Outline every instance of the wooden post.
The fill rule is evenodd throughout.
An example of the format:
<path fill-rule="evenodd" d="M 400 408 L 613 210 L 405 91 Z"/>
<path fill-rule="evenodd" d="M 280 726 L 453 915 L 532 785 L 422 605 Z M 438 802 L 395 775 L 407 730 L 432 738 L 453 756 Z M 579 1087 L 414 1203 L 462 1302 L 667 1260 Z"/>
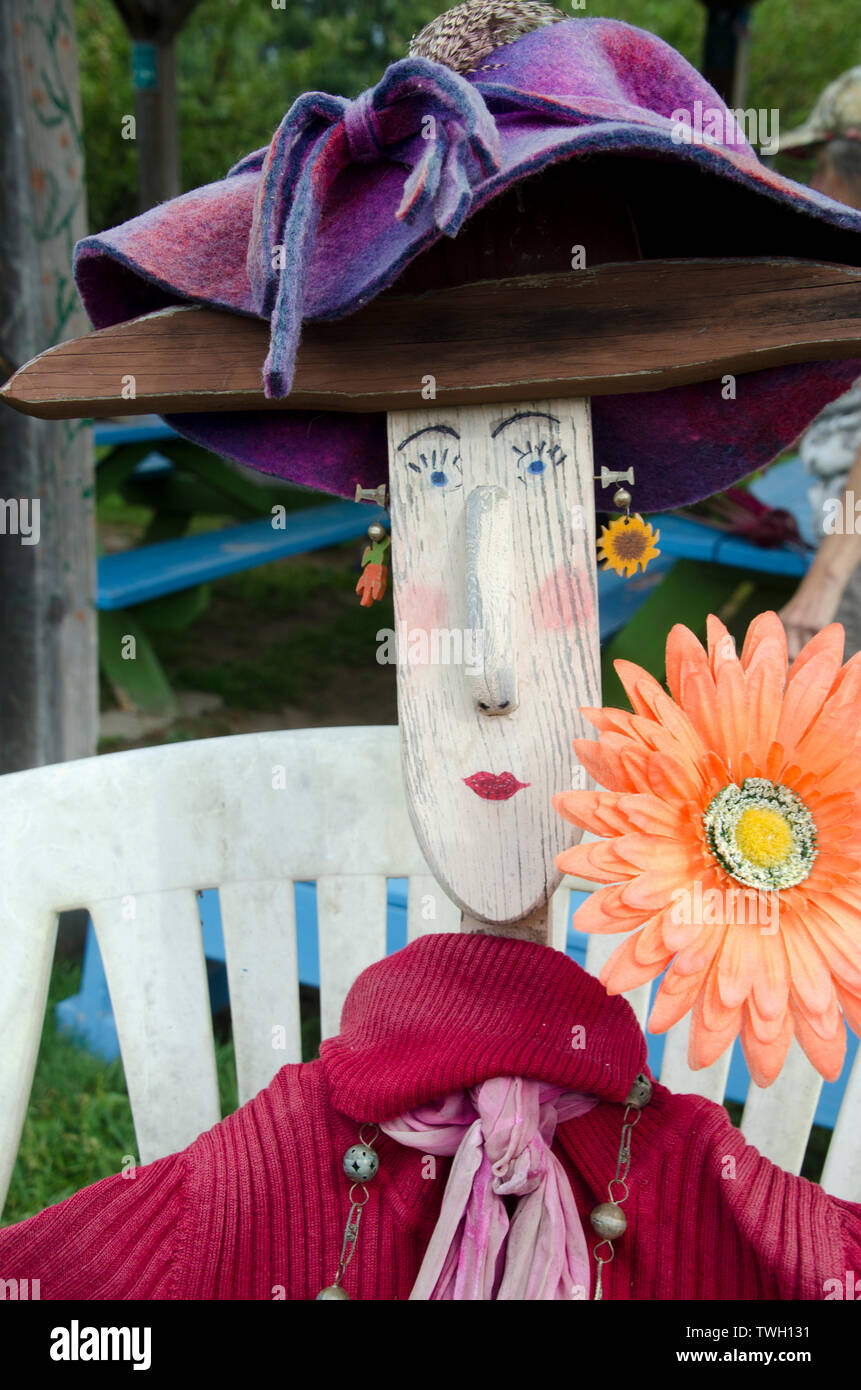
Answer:
<path fill-rule="evenodd" d="M 138 162 L 139 205 L 142 212 L 181 193 L 179 132 L 176 87 L 175 39 L 199 0 L 113 0 L 132 38 L 132 53 Z"/>
<path fill-rule="evenodd" d="M 750 16 L 755 0 L 701 0 L 707 10 L 707 24 L 703 51 L 702 74 L 731 109 L 743 108 L 745 102 L 749 67 L 750 33 Z"/>
<path fill-rule="evenodd" d="M 47 422 L 4 410 L 0 424 L 0 773 L 90 755 L 96 748 L 98 720 L 97 636 L 94 594 L 93 450 L 90 429 L 79 421 Z M 4 367 L 16 367 L 47 346 L 87 331 L 88 324 L 72 283 L 71 259 L 74 242 L 86 232 L 83 156 L 72 0 L 35 5 L 24 0 L 6 0 L 0 9 L 0 267 L 0 355 Z"/>

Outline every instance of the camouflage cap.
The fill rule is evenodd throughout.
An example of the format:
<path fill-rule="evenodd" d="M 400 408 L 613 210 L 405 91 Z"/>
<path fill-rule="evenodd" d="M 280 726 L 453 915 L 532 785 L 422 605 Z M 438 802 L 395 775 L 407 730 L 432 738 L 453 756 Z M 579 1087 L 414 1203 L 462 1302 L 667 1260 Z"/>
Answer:
<path fill-rule="evenodd" d="M 836 138 L 861 140 L 861 65 L 848 69 L 826 87 L 815 104 L 806 122 L 795 130 L 779 137 L 778 153 L 807 154 L 812 146 L 822 144 Z"/>

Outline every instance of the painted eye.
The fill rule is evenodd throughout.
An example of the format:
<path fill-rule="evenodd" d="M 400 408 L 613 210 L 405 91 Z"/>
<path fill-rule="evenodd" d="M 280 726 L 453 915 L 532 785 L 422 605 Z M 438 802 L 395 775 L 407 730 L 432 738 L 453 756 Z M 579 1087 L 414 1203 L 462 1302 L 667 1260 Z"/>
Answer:
<path fill-rule="evenodd" d="M 422 477 L 427 486 L 443 492 L 448 492 L 462 487 L 462 469 L 460 455 L 456 448 L 447 447 L 435 448 L 426 453 L 422 451 L 418 456 L 418 462 L 408 460 L 408 467 Z"/>
<path fill-rule="evenodd" d="M 559 444 L 541 440 L 535 447 L 527 440 L 525 448 L 513 446 L 518 462 L 518 475 L 521 481 L 526 482 L 541 476 L 564 461 L 566 456 Z"/>

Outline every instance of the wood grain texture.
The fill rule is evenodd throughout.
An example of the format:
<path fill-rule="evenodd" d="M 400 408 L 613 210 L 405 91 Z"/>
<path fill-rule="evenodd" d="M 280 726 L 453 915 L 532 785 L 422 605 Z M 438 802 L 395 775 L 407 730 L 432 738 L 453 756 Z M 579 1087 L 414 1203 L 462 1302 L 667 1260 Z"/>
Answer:
<path fill-rule="evenodd" d="M 427 376 L 433 376 L 438 406 L 648 391 L 791 363 L 861 356 L 861 271 L 849 267 L 788 259 L 644 261 L 603 265 L 563 274 L 519 277 L 409 295 L 383 294 L 359 312 L 339 320 L 305 324 L 292 393 L 283 401 L 265 399 L 260 374 L 268 348 L 269 325 L 260 320 L 194 306 L 170 308 L 59 346 L 34 359 L 12 377 L 0 394 L 15 409 L 48 418 L 228 410 L 317 409 L 363 412 L 421 408 Z M 134 378 L 136 397 L 123 399 L 129 376 Z"/>
<path fill-rule="evenodd" d="M 586 782 L 571 750 L 571 740 L 592 733 L 578 709 L 600 703 L 592 442 L 588 401 L 553 400 L 502 407 L 428 408 L 389 415 L 393 587 L 398 651 L 398 708 L 406 796 L 416 836 L 433 874 L 465 915 L 465 927 L 550 941 L 555 924 L 546 904 L 561 880 L 554 858 L 580 836 L 551 807 L 552 794 Z M 503 493 L 511 516 L 496 558 L 492 546 L 469 544 L 469 518 L 475 499 L 495 498 L 491 514 L 501 515 Z M 476 647 L 468 594 L 480 592 L 497 595 L 486 614 L 504 630 Z M 506 709 L 482 709 L 483 692 L 504 691 L 504 673 L 514 672 L 518 700 Z M 476 773 L 500 780 L 507 772 L 518 784 L 484 785 L 485 795 L 475 789 Z M 479 678 L 468 675 L 470 664 L 479 666 Z"/>

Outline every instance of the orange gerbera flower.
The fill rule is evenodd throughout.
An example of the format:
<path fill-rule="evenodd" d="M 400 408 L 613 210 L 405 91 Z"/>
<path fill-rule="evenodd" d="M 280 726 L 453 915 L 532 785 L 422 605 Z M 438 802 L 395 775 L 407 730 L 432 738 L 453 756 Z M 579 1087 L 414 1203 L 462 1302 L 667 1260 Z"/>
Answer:
<path fill-rule="evenodd" d="M 861 652 L 843 666 L 843 627 L 832 623 L 809 642 L 789 669 L 784 629 L 776 613 L 765 613 L 750 625 L 740 660 L 722 622 L 708 617 L 708 655 L 689 629 L 677 624 L 667 638 L 667 692 L 651 675 L 628 661 L 614 663 L 635 712 L 607 709 L 582 711 L 599 732 L 599 740 L 577 740 L 573 745 L 583 766 L 606 791 L 568 791 L 553 798 L 555 809 L 568 820 L 605 838 L 569 849 L 555 860 L 560 870 L 608 885 L 592 893 L 575 915 L 575 927 L 586 932 L 632 932 L 607 963 L 600 977 L 611 995 L 632 989 L 666 971 L 648 1021 L 652 1032 L 664 1032 L 692 1008 L 689 1058 L 692 1069 L 710 1065 L 739 1034 L 751 1075 L 760 1087 L 772 1084 L 794 1036 L 825 1079 L 836 1080 L 846 1053 L 845 1021 L 861 1035 Z"/>

